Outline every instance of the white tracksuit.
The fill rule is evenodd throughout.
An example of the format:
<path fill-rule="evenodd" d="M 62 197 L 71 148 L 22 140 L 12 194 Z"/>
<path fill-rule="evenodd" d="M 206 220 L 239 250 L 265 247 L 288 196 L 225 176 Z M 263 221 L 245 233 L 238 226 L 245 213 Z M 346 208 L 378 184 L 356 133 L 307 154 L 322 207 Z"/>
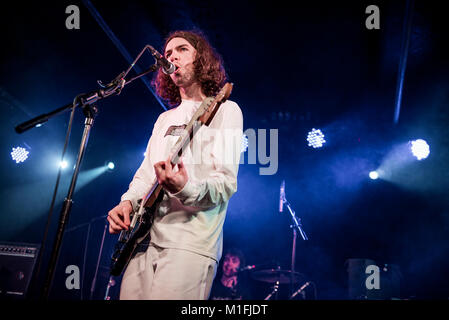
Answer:
<path fill-rule="evenodd" d="M 120 299 L 207 299 L 218 262 L 222 255 L 223 227 L 229 199 L 237 191 L 237 177 L 242 141 L 243 119 L 241 110 L 236 103 L 229 100 L 222 104 L 208 127 L 203 125 L 198 131 L 182 157 L 189 178 L 187 183 L 182 190 L 175 194 L 166 193 L 157 211 L 151 231 L 151 244 L 146 252 L 138 253 L 131 261 L 123 276 Z M 146 156 L 121 200 L 130 200 L 134 208 L 138 207 L 137 203 L 150 189 L 155 178 L 154 166 L 156 162 L 167 160 L 171 150 L 178 139 L 184 125 L 188 123 L 201 103 L 187 100 L 183 100 L 179 106 L 161 114 L 156 122 L 146 150 Z"/>

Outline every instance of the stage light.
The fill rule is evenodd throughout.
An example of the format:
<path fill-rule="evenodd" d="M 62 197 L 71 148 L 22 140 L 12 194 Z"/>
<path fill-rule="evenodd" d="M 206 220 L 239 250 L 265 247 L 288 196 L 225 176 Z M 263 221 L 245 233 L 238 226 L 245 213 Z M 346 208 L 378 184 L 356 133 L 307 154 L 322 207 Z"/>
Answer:
<path fill-rule="evenodd" d="M 430 153 L 430 148 L 426 141 L 422 139 L 418 139 L 410 142 L 411 146 L 411 150 L 414 156 L 419 160 L 421 160 L 427 158 Z"/>
<path fill-rule="evenodd" d="M 25 161 L 28 157 L 29 151 L 26 149 L 22 147 L 15 147 L 17 148 L 12 148 L 11 156 L 13 161 L 14 160 L 16 163 L 20 163 Z"/>
<path fill-rule="evenodd" d="M 65 160 L 64 160 L 59 163 L 59 164 L 62 169 L 64 169 L 68 166 L 68 162 Z"/>
<path fill-rule="evenodd" d="M 369 177 L 373 180 L 374 180 L 378 179 L 379 175 L 377 171 L 372 171 L 369 173 Z"/>
<path fill-rule="evenodd" d="M 115 164 L 113 162 L 109 162 L 107 165 L 108 169 L 113 170 L 115 168 Z"/>
<path fill-rule="evenodd" d="M 313 128 L 308 134 L 307 138 L 308 144 L 308 146 L 310 146 L 314 148 L 319 148 L 323 146 L 325 142 L 324 135 L 321 131 L 322 130 Z"/>
<path fill-rule="evenodd" d="M 244 134 L 243 133 L 242 140 L 241 153 L 244 153 L 248 148 L 248 137 Z"/>

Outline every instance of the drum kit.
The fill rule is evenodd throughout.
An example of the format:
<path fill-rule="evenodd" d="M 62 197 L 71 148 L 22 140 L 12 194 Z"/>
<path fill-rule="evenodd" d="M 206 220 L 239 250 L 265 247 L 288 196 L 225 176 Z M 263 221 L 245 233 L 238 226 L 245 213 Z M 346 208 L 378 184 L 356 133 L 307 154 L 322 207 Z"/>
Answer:
<path fill-rule="evenodd" d="M 304 290 L 306 286 L 303 285 L 309 282 L 305 282 L 305 276 L 301 273 L 290 270 L 282 270 L 279 266 L 276 268 L 267 269 L 263 270 L 255 271 L 250 275 L 254 280 L 259 281 L 273 285 L 272 290 L 263 300 L 278 299 L 280 285 L 286 285 L 290 284 L 291 286 L 295 285 L 302 284 L 302 286 L 292 294 L 288 298 L 292 299 L 298 294 Z"/>

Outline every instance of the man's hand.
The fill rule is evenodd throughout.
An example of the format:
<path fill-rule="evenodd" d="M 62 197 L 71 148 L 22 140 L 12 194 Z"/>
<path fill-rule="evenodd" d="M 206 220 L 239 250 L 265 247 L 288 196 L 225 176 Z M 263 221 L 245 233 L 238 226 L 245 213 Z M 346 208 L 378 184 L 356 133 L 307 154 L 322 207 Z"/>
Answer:
<path fill-rule="evenodd" d="M 188 175 L 181 158 L 178 164 L 178 171 L 176 172 L 173 171 L 173 167 L 169 158 L 165 161 L 158 162 L 154 165 L 155 171 L 159 184 L 163 186 L 166 190 L 173 194 L 178 192 L 183 189 L 188 180 Z"/>
<path fill-rule="evenodd" d="M 107 219 L 110 225 L 109 227 L 109 231 L 111 234 L 115 234 L 125 229 L 128 230 L 130 223 L 130 214 L 133 210 L 131 202 L 128 200 L 120 202 L 116 207 L 109 211 Z"/>

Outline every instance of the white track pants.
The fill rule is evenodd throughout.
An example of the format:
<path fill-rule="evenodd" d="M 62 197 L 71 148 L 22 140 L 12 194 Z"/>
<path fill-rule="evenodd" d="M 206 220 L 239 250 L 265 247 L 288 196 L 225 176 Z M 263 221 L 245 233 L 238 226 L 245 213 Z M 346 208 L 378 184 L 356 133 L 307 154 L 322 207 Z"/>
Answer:
<path fill-rule="evenodd" d="M 217 263 L 214 259 L 188 251 L 179 249 L 163 248 L 157 247 L 150 245 L 146 251 L 137 253 L 130 262 L 123 276 L 120 293 L 120 300 L 208 300 L 213 280 L 217 270 Z"/>

